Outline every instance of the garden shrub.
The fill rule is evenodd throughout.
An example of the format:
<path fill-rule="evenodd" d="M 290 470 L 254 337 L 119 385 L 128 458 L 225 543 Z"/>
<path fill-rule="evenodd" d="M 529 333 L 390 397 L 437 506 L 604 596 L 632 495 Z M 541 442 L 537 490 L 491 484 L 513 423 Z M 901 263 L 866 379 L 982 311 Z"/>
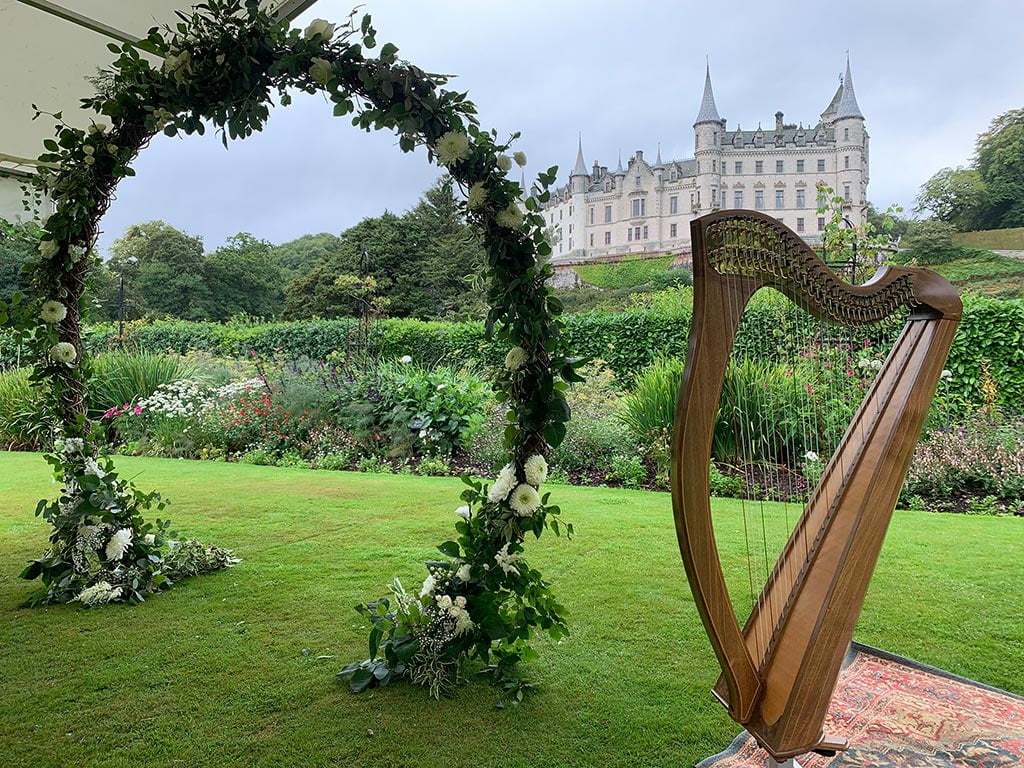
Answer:
<path fill-rule="evenodd" d="M 39 419 L 42 404 L 42 399 L 38 390 L 29 384 L 30 368 L 17 368 L 4 372 L 0 370 L 0 450 L 43 450 L 49 442 L 49 427 Z"/>
<path fill-rule="evenodd" d="M 635 379 L 631 391 L 623 397 L 618 416 L 629 429 L 636 440 L 650 447 L 651 454 L 662 468 L 667 467 L 669 446 L 668 439 L 673 425 L 676 402 L 685 364 L 685 360 L 678 358 L 660 358 L 643 370 Z"/>
<path fill-rule="evenodd" d="M 610 461 L 610 467 L 605 479 L 610 482 L 619 484 L 626 488 L 639 489 L 646 483 L 648 473 L 639 456 L 635 455 L 614 455 Z"/>
<path fill-rule="evenodd" d="M 146 351 L 136 352 L 115 351 L 100 355 L 94 361 L 94 371 L 89 393 L 90 417 L 96 419 L 109 410 L 149 397 L 161 386 L 193 377 L 196 371 L 179 356 Z"/>

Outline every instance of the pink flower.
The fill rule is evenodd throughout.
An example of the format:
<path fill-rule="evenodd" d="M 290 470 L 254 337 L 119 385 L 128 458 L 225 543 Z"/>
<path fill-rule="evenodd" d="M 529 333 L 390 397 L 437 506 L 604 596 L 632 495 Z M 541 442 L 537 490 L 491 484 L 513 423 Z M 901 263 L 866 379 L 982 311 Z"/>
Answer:
<path fill-rule="evenodd" d="M 142 407 L 138 405 L 137 405 L 133 408 L 132 413 L 135 415 L 140 415 L 142 412 Z"/>

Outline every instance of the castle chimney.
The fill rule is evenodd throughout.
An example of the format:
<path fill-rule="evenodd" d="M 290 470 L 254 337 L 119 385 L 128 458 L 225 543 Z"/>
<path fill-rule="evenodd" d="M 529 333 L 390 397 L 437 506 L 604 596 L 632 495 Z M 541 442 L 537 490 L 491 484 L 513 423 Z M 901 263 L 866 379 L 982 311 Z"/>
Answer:
<path fill-rule="evenodd" d="M 783 121 L 784 113 L 781 111 L 777 111 L 775 114 L 776 121 L 775 130 L 781 132 L 783 129 Z"/>

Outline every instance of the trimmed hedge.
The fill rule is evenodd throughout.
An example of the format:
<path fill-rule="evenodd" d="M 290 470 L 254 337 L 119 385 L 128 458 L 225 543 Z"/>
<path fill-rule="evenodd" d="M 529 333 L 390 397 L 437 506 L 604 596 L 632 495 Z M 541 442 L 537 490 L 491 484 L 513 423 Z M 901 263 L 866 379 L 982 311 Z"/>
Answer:
<path fill-rule="evenodd" d="M 346 350 L 354 337 L 356 326 L 354 319 L 289 322 L 224 324 L 172 321 L 130 324 L 128 331 L 129 346 L 140 350 L 185 352 L 195 349 L 230 356 L 282 354 L 322 359 L 335 350 Z M 1024 301 L 966 297 L 963 319 L 947 366 L 953 373 L 950 393 L 964 402 L 980 404 L 984 363 L 999 386 L 999 401 L 1014 408 L 1024 407 Z M 566 317 L 566 336 L 569 347 L 577 357 L 604 360 L 621 384 L 628 386 L 635 375 L 657 357 L 685 357 L 691 313 L 679 307 L 670 309 L 638 307 L 615 313 L 594 312 Z M 470 360 L 489 366 L 500 365 L 508 348 L 502 343 L 486 341 L 482 322 L 453 323 L 429 322 L 406 319 L 389 319 L 374 323 L 369 336 L 370 352 L 383 358 L 398 358 L 407 354 L 424 363 Z M 760 329 L 780 328 L 779 301 L 756 300 L 745 315 L 744 326 L 750 328 L 753 336 L 762 338 Z M 93 325 L 87 339 L 93 351 L 112 347 L 116 337 L 116 325 Z M 0 333 L 0 367 L 10 366 L 17 351 L 6 336 Z M 771 350 L 763 350 L 767 358 L 790 340 L 779 338 Z"/>

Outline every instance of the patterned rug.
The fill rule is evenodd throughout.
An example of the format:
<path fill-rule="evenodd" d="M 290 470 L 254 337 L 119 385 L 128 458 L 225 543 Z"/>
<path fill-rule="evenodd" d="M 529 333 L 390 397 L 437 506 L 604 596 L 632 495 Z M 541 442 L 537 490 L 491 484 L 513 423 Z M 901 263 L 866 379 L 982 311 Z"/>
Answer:
<path fill-rule="evenodd" d="M 851 748 L 830 758 L 812 754 L 798 759 L 803 768 L 1007 768 L 1024 766 L 1024 698 L 977 683 L 876 649 L 854 644 L 838 683 L 825 725 L 825 732 L 849 739 Z M 765 768 L 767 756 L 745 731 L 725 751 L 701 762 L 696 768 Z"/>

